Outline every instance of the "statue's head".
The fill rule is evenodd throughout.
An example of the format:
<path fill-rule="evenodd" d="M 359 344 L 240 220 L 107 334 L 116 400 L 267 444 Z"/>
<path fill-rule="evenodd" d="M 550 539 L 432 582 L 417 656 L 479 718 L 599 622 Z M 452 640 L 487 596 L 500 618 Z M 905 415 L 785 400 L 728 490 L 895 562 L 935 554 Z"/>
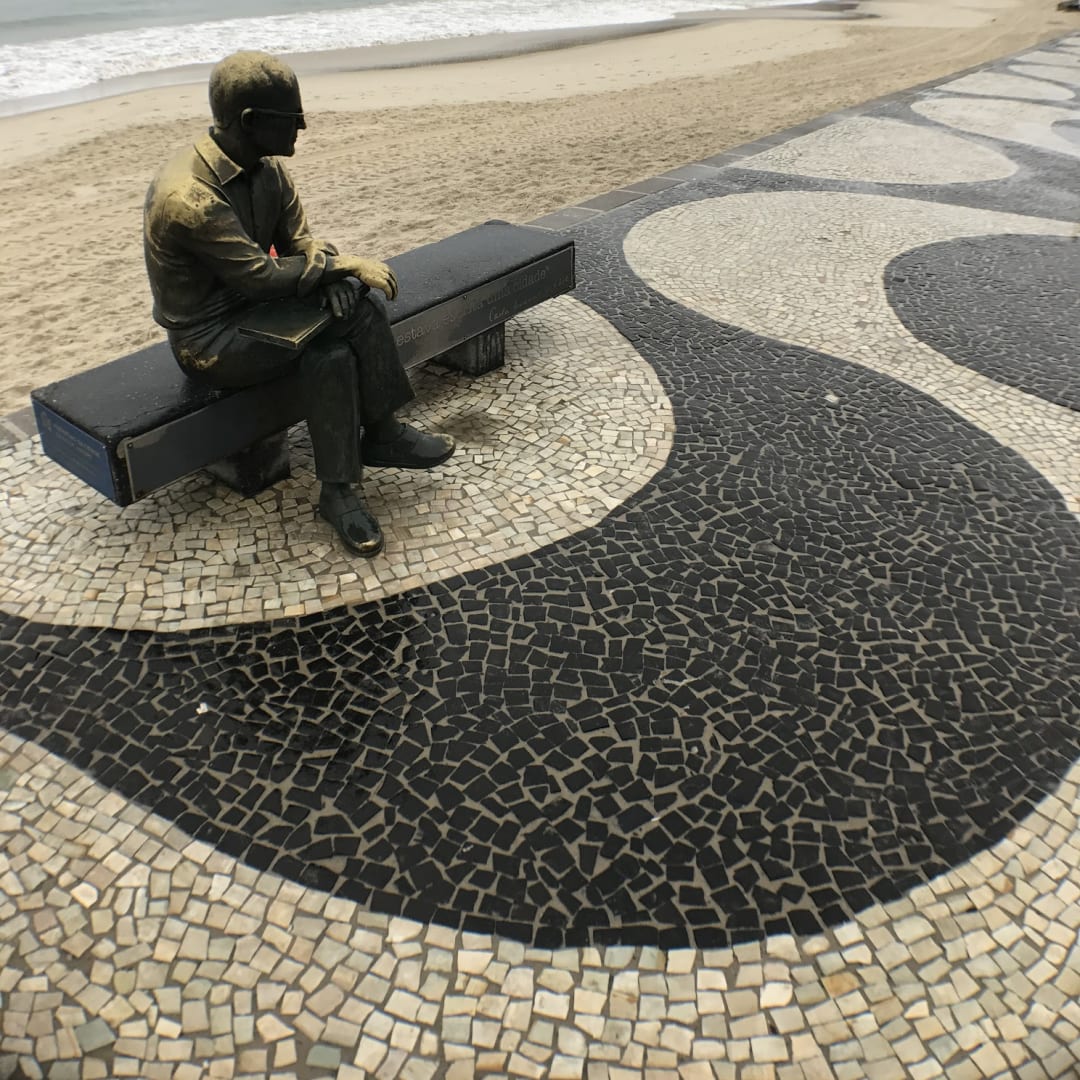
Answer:
<path fill-rule="evenodd" d="M 209 86 L 210 105 L 216 128 L 246 139 L 264 156 L 291 156 L 294 152 L 297 131 L 306 127 L 297 77 L 289 65 L 270 54 L 254 51 L 240 51 L 224 58 L 212 69 Z"/>

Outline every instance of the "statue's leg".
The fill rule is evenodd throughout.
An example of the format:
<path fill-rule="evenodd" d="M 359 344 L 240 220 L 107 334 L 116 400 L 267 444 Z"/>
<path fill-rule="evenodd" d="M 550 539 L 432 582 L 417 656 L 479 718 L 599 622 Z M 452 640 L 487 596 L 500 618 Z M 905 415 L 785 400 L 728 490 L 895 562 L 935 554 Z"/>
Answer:
<path fill-rule="evenodd" d="M 360 298 L 351 317 L 334 320 L 301 354 L 300 367 L 317 474 L 322 483 L 318 510 L 335 528 L 348 548 L 359 555 L 373 556 L 383 548 L 383 538 L 377 522 L 368 510 L 358 484 L 362 462 L 424 469 L 448 458 L 455 448 L 452 438 L 421 433 L 395 420 L 396 410 L 414 397 L 412 387 L 400 361 L 390 325 L 382 305 L 367 297 Z"/>
<path fill-rule="evenodd" d="M 311 440 L 317 478 L 325 482 L 348 484 L 356 483 L 360 480 L 361 464 L 359 454 L 358 431 L 360 420 L 359 372 L 354 353 L 347 342 L 320 335 L 301 355 L 299 363 L 304 397 L 304 408 Z"/>
<path fill-rule="evenodd" d="M 346 343 L 352 352 L 357 373 L 358 426 L 373 431 L 393 422 L 394 412 L 415 396 L 399 357 L 392 330 L 383 306 L 368 295 L 358 300 L 352 316 L 332 322 L 319 337 L 319 341 L 334 340 Z"/>
<path fill-rule="evenodd" d="M 357 554 L 370 557 L 382 550 L 383 538 L 378 523 L 367 507 L 359 486 L 362 471 L 359 447 L 360 429 L 360 366 L 349 342 L 323 333 L 300 356 L 300 370 L 308 428 L 312 444 L 316 475 L 322 481 L 318 504 L 320 514 L 335 528 L 347 548 Z"/>
<path fill-rule="evenodd" d="M 305 414 L 311 436 L 317 476 L 326 482 L 357 483 L 361 474 L 358 443 L 362 427 L 376 428 L 386 420 L 397 430 L 393 412 L 414 396 L 411 386 L 398 357 L 396 346 L 384 309 L 370 298 L 359 298 L 352 317 L 333 320 L 298 356 L 239 333 L 244 314 L 238 315 L 198 345 L 199 354 L 213 356 L 213 364 L 192 376 L 219 387 L 239 388 L 279 377 L 299 368 L 303 389 Z"/>
<path fill-rule="evenodd" d="M 431 468 L 447 460 L 454 453 L 455 443 L 449 436 L 425 433 L 397 421 L 396 410 L 414 397 L 408 377 L 400 360 L 391 328 L 383 306 L 369 296 L 360 299 L 352 317 L 331 325 L 331 329 L 349 343 L 357 360 L 360 426 L 364 430 L 359 453 L 365 465 L 421 469 Z"/>
<path fill-rule="evenodd" d="M 288 374 L 294 369 L 295 355 L 283 349 L 271 346 L 239 332 L 238 325 L 244 320 L 241 314 L 193 339 L 185 339 L 175 335 L 170 336 L 174 352 L 180 357 L 189 356 L 194 362 L 209 365 L 190 367 L 181 360 L 181 366 L 191 379 L 203 384 L 225 389 L 238 389 L 274 380 Z"/>

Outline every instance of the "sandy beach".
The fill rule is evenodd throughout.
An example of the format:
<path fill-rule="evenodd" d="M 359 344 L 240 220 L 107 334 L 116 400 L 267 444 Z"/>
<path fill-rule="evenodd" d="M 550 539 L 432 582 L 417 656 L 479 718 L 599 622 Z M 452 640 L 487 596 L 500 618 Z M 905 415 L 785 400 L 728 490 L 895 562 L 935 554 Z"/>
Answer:
<path fill-rule="evenodd" d="M 486 45 L 488 53 L 555 45 L 564 47 L 460 62 L 446 43 L 409 47 L 408 56 L 327 54 L 298 58 L 309 124 L 291 166 L 316 231 L 346 249 L 383 258 L 494 217 L 522 223 L 579 200 L 724 150 L 838 108 L 860 103 L 1036 44 L 1080 26 L 1075 14 L 1055 11 L 1052 0 L 869 0 L 852 20 L 839 12 L 788 12 L 788 17 L 690 19 L 670 30 L 594 40 L 569 47 L 564 39 Z M 141 208 L 148 181 L 165 156 L 206 129 L 204 72 L 192 71 L 193 84 L 147 88 L 0 119 L 4 156 L 0 179 L 13 250 L 0 271 L 6 361 L 0 374 L 0 413 L 23 408 L 33 388 L 133 350 L 163 336 L 152 321 L 141 251 Z M 379 62 L 419 65 L 379 70 Z"/>

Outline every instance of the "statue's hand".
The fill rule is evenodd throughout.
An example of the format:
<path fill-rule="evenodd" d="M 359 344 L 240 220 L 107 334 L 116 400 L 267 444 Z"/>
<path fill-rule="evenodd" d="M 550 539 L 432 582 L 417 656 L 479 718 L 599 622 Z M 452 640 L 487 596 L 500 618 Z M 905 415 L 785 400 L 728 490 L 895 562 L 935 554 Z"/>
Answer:
<path fill-rule="evenodd" d="M 396 298 L 398 290 L 396 279 L 391 269 L 384 263 L 368 259 L 356 257 L 349 260 L 351 273 L 368 286 L 382 290 L 390 301 Z"/>
<path fill-rule="evenodd" d="M 329 307 L 335 318 L 349 318 L 354 314 L 358 298 L 358 287 L 350 283 L 348 278 L 322 286 L 322 307 Z"/>

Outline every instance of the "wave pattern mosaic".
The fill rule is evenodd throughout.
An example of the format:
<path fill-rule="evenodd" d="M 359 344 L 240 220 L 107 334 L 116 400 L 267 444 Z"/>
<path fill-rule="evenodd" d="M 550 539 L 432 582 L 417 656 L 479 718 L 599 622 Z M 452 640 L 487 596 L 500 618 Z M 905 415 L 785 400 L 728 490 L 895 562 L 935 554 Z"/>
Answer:
<path fill-rule="evenodd" d="M 891 196 L 805 190 L 763 190 L 681 204 L 646 218 L 629 233 L 625 246 L 628 259 L 641 278 L 675 300 L 716 319 L 851 360 L 934 397 L 1021 454 L 1060 489 L 1072 508 L 1080 508 L 1080 416 L 1045 400 L 1043 394 L 1067 397 L 1076 375 L 1056 357 L 1069 337 L 1072 311 L 1067 291 L 1062 302 L 1049 303 L 1045 325 L 1030 329 L 1028 358 L 993 362 L 999 346 L 985 337 L 961 345 L 947 305 L 950 282 L 938 283 L 930 268 L 910 280 L 899 270 L 887 275 L 887 268 L 918 263 L 913 253 L 952 239 L 962 265 L 970 257 L 980 267 L 980 238 L 1004 233 L 1061 238 L 1051 258 L 1050 282 L 1067 280 L 1075 264 L 1072 223 Z M 961 365 L 915 336 L 896 314 L 895 303 L 905 304 L 916 289 L 922 294 L 927 332 L 952 352 L 978 351 Z M 1005 283 L 1017 279 L 1017 295 L 998 309 L 1001 322 L 1022 319 L 1023 295 L 1038 284 L 1023 281 L 1023 262 L 1003 268 Z M 1025 391 L 1030 380 L 1046 388 L 1042 394 Z M 997 375 L 1005 385 L 988 385 Z M 974 286 L 978 268 L 967 279 Z M 967 311 L 959 319 L 976 318 Z"/>
<path fill-rule="evenodd" d="M 893 903 L 873 905 L 828 933 L 800 938 L 784 935 L 713 949 L 618 946 L 554 949 L 384 914 L 239 863 L 99 785 L 38 747 L 6 734 L 0 737 L 0 775 L 20 778 L 0 795 L 0 823 L 31 845 L 5 878 L 4 926 L 18 936 L 0 971 L 0 985 L 16 987 L 6 999 L 0 1061 L 83 1076 L 224 1077 L 242 1067 L 245 1075 L 363 1080 L 370 1076 L 460 1080 L 481 1073 L 578 1080 L 601 1065 L 638 1078 L 647 1069 L 758 1080 L 764 1067 L 793 1077 L 950 1076 L 974 1064 L 986 1077 L 1018 1069 L 1068 1076 L 1080 1057 L 1080 968 L 1075 962 L 1080 847 L 1075 844 L 1080 766 L 1069 777 L 1067 801 L 1048 799 L 1006 840 Z M 105 942 L 115 944 L 107 959 L 81 963 Z M 49 896 L 46 908 L 29 907 L 38 891 Z M 54 817 L 70 823 L 66 837 L 51 823 Z"/>
<path fill-rule="evenodd" d="M 1080 651 L 1077 647 L 1077 373 L 1068 361 L 1069 297 L 1046 295 L 1075 277 L 1076 159 L 1052 128 L 1080 112 L 1075 98 L 1039 106 L 1016 95 L 1017 68 L 1069 69 L 1076 56 L 1055 46 L 1011 65 L 1007 96 L 933 90 L 884 102 L 789 154 L 764 149 L 575 226 L 581 284 L 558 333 L 526 345 L 544 358 L 536 406 L 552 439 L 576 440 L 594 394 L 606 394 L 605 432 L 550 500 L 553 516 L 599 475 L 625 478 L 598 510 L 519 549 L 402 581 L 365 601 L 351 595 L 314 608 L 206 611 L 206 624 L 181 628 L 2 614 L 0 821 L 18 837 L 3 884 L 15 932 L 0 940 L 0 994 L 28 978 L 61 1001 L 33 1024 L 56 1045 L 105 1056 L 150 997 L 121 973 L 130 957 L 157 986 L 154 1042 L 124 1042 L 138 1068 L 205 1021 L 179 987 L 192 979 L 245 1022 L 228 1034 L 309 1054 L 307 1066 L 429 1076 L 432 1056 L 467 1060 L 469 1069 L 579 1078 L 592 1057 L 636 1069 L 724 1060 L 733 1078 L 796 1065 L 804 1076 L 947 1075 L 970 1055 L 986 1076 L 1033 1062 L 1060 1076 L 1079 1061 L 1076 969 Z M 895 124 L 949 138 L 950 174 L 909 159 L 890 179 L 881 133 Z M 125 956 L 110 969 L 81 962 L 115 917 Z M 612 350 L 603 364 L 570 342 L 579 325 Z M 37 889 L 44 913 L 16 915 L 18 896 Z M 50 918 L 73 933 L 76 948 L 60 954 Z M 276 997 L 253 971 L 296 986 Z M 36 1016 L 30 991 L 18 991 L 18 1015 Z M 256 502 L 249 513 L 266 525 L 275 508 Z M 413 530 L 440 530 L 437 506 Z M 463 476 L 461 515 L 476 491 Z"/>
<path fill-rule="evenodd" d="M 303 425 L 293 432 L 293 477 L 250 500 L 197 474 L 129 507 L 116 507 L 43 456 L 38 439 L 24 441 L 0 454 L 0 470 L 7 479 L 0 506 L 0 609 L 27 619 L 54 624 L 171 631 L 313 613 L 380 597 L 511 558 L 596 523 L 662 467 L 671 444 L 671 408 L 650 367 L 595 312 L 562 297 L 515 321 L 508 338 L 506 366 L 482 381 L 432 366 L 414 375 L 418 397 L 407 412 L 423 429 L 451 432 L 461 447 L 453 459 L 434 473 L 382 469 L 368 471 L 365 489 L 373 513 L 385 524 L 386 550 L 376 561 L 353 559 L 315 515 L 311 446 Z"/>

